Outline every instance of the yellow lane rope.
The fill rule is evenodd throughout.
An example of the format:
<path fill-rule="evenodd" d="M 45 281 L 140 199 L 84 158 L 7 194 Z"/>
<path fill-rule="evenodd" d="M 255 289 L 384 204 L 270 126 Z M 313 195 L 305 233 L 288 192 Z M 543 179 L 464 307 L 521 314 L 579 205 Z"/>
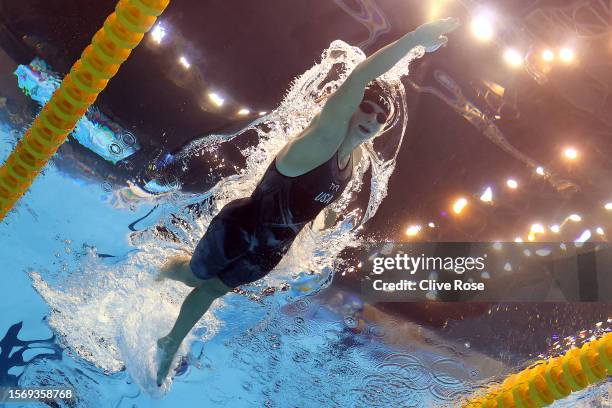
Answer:
<path fill-rule="evenodd" d="M 158 17 L 168 5 L 170 0 L 120 0 L 112 14 L 107 18 L 102 27 L 94 36 L 91 43 L 84 51 L 62 83 L 0 169 L 0 221 L 4 218 L 18 200 L 27 190 L 33 181 L 64 141 L 84 114 L 130 54 L 155 23 Z"/>
<path fill-rule="evenodd" d="M 486 390 L 485 395 L 475 397 L 463 407 L 468 408 L 535 408 L 547 406 L 555 401 L 566 397 L 572 392 L 581 390 L 592 384 L 602 381 L 612 374 L 612 333 L 608 333 L 599 339 L 587 342 L 580 348 L 573 348 L 562 356 L 539 362 L 524 370 L 509 377 L 501 384 Z"/>

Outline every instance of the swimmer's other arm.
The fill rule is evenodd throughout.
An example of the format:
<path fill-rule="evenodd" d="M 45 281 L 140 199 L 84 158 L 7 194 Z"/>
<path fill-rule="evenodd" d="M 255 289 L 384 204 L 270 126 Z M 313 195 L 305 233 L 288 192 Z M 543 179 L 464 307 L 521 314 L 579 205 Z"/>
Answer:
<path fill-rule="evenodd" d="M 181 307 L 179 315 L 172 329 L 168 335 L 158 340 L 158 346 L 161 352 L 161 357 L 160 366 L 157 375 L 157 382 L 158 386 L 162 384 L 168 373 L 174 356 L 183 340 L 194 326 L 207 311 L 214 300 L 226 294 L 226 293 L 232 289 L 225 285 L 217 278 L 213 278 L 204 281 L 201 286 L 194 288 L 186 298 Z"/>

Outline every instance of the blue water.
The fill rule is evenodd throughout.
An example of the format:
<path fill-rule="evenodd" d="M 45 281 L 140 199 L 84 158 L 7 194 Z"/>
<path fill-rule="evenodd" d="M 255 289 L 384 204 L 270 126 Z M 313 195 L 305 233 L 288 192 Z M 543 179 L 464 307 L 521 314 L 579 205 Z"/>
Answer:
<path fill-rule="evenodd" d="M 52 161 L 14 210 L 0 225 L 0 253 L 6 282 L 0 287 L 0 334 L 1 338 L 0 379 L 3 386 L 69 385 L 75 389 L 78 407 L 174 407 L 178 406 L 273 407 L 390 407 L 457 406 L 457 402 L 485 383 L 501 379 L 515 369 L 481 353 L 458 339 L 449 339 L 432 330 L 383 313 L 362 302 L 358 296 L 329 286 L 335 254 L 355 240 L 355 222 L 338 223 L 331 231 L 309 231 L 299 237 L 300 247 L 263 282 L 248 289 L 250 294 L 231 294 L 216 302 L 185 343 L 174 366 L 174 380 L 168 380 L 160 390 L 154 385 L 155 340 L 167 333 L 189 288 L 175 282 L 155 282 L 155 273 L 167 258 L 194 247 L 212 215 L 223 203 L 248 192 L 282 138 L 263 137 L 247 171 L 216 186 L 213 193 L 191 196 L 175 193 L 159 197 L 136 196 L 139 191 L 62 173 Z M 573 396 L 554 407 L 609 406 L 609 382 Z M 0 122 L 0 161 L 4 160 L 23 131 Z M 207 204 L 210 212 L 198 219 L 184 209 L 187 204 L 203 201 L 212 194 L 218 199 Z M 373 185 L 369 209 L 372 216 L 387 190 Z M 155 233 L 154 225 L 164 225 L 176 237 L 173 241 Z M 266 297 L 261 294 L 265 287 L 286 288 Z M 142 217 L 134 232 L 127 227 Z M 292 105 L 279 108 L 299 110 L 304 106 Z M 172 223 L 174 213 L 185 223 Z M 380 173 L 393 171 L 383 164 Z"/>

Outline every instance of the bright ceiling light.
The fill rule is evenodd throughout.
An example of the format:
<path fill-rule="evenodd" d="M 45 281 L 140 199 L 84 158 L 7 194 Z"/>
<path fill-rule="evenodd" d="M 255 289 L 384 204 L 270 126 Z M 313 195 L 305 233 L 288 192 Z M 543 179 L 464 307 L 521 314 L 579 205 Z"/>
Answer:
<path fill-rule="evenodd" d="M 242 116 L 250 114 L 250 110 L 249 110 L 245 108 L 241 108 L 243 109 L 239 110 L 237 114 Z"/>
<path fill-rule="evenodd" d="M 467 205 L 468 203 L 467 199 L 463 198 L 458 198 L 453 205 L 453 212 L 458 215 L 460 215 L 463 211 Z"/>
<path fill-rule="evenodd" d="M 429 2 L 431 3 L 428 14 L 428 21 L 432 21 L 440 18 L 441 15 L 448 3 L 452 1 L 453 0 L 433 0 Z"/>
<path fill-rule="evenodd" d="M 265 115 L 268 113 L 265 111 L 260 111 L 259 114 L 261 116 Z"/>
<path fill-rule="evenodd" d="M 155 26 L 151 32 L 151 37 L 157 44 L 161 44 L 161 43 L 166 35 L 166 31 L 164 27 L 160 24 L 159 24 Z"/>
<path fill-rule="evenodd" d="M 580 243 L 581 243 L 585 242 L 591 238 L 591 231 L 587 229 L 573 242 Z"/>
<path fill-rule="evenodd" d="M 493 19 L 491 14 L 483 12 L 475 16 L 472 20 L 471 24 L 471 28 L 472 32 L 477 39 L 484 42 L 488 42 L 493 38 L 494 34 Z"/>
<path fill-rule="evenodd" d="M 492 189 L 491 187 L 487 187 L 482 195 L 481 194 L 480 200 L 484 202 L 492 202 L 493 198 L 493 194 Z"/>
<path fill-rule="evenodd" d="M 531 233 L 534 234 L 543 234 L 545 231 L 544 227 L 540 224 L 536 223 L 531 225 Z"/>
<path fill-rule="evenodd" d="M 218 94 L 214 93 L 209 93 L 209 95 L 208 95 L 211 101 L 216 105 L 220 107 L 224 104 L 224 99 L 219 96 Z"/>
<path fill-rule="evenodd" d="M 411 237 L 418 235 L 418 234 L 421 230 L 421 226 L 417 225 L 411 225 L 413 226 L 409 226 L 406 231 L 406 235 L 410 236 Z"/>
<path fill-rule="evenodd" d="M 518 182 L 514 179 L 510 178 L 512 179 L 508 179 L 506 183 L 507 185 L 510 189 L 517 189 L 518 187 Z"/>
<path fill-rule="evenodd" d="M 188 60 L 187 60 L 185 56 L 181 56 L 179 59 L 179 63 L 185 68 L 188 69 L 192 66 L 191 65 Z"/>
<path fill-rule="evenodd" d="M 516 239 L 515 237 L 515 242 L 518 243 L 522 243 L 523 241 L 523 239 L 519 237 L 517 237 Z"/>
<path fill-rule="evenodd" d="M 606 210 L 611 211 L 612 211 L 612 202 L 609 202 L 605 204 L 604 207 Z"/>
<path fill-rule="evenodd" d="M 545 49 L 542 53 L 542 59 L 547 62 L 551 62 L 554 61 L 555 55 L 553 51 L 549 49 Z"/>
<path fill-rule="evenodd" d="M 569 160 L 575 160 L 578 156 L 578 152 L 575 148 L 569 147 L 564 150 L 564 157 Z"/>
<path fill-rule="evenodd" d="M 552 225 L 550 228 L 550 230 L 554 233 L 559 233 L 560 231 L 560 226 L 558 225 Z"/>
<path fill-rule="evenodd" d="M 605 235 L 604 229 L 601 227 L 597 227 L 596 229 L 596 233 L 599 235 Z"/>
<path fill-rule="evenodd" d="M 537 174 L 542 176 L 545 175 L 545 171 L 543 167 L 540 166 L 536 168 L 536 172 Z"/>
<path fill-rule="evenodd" d="M 520 67 L 523 63 L 523 56 L 515 49 L 507 49 L 504 54 L 504 60 L 511 66 L 517 68 L 515 67 Z"/>
<path fill-rule="evenodd" d="M 582 221 L 582 217 L 580 215 L 576 214 L 571 214 L 568 218 L 569 220 L 574 222 L 578 222 Z"/>

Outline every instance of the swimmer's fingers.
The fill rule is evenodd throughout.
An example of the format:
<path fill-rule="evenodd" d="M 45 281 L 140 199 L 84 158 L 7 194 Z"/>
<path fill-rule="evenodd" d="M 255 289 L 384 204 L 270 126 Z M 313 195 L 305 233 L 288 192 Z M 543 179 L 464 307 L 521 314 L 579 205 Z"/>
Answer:
<path fill-rule="evenodd" d="M 452 17 L 441 20 L 441 26 L 442 34 L 450 33 L 451 32 L 455 30 L 461 25 L 461 21 L 458 18 Z"/>
<path fill-rule="evenodd" d="M 459 27 L 460 23 L 459 19 L 453 18 L 446 18 L 448 19 L 438 20 L 424 24 L 417 29 L 414 34 L 417 42 L 426 48 L 430 52 L 435 50 L 446 44 L 448 42 L 448 38 L 444 35 L 453 31 Z"/>
<path fill-rule="evenodd" d="M 452 17 L 438 20 L 421 25 L 417 30 L 422 28 L 430 31 L 432 36 L 440 36 L 451 32 L 458 28 L 461 24 L 458 18 Z"/>

